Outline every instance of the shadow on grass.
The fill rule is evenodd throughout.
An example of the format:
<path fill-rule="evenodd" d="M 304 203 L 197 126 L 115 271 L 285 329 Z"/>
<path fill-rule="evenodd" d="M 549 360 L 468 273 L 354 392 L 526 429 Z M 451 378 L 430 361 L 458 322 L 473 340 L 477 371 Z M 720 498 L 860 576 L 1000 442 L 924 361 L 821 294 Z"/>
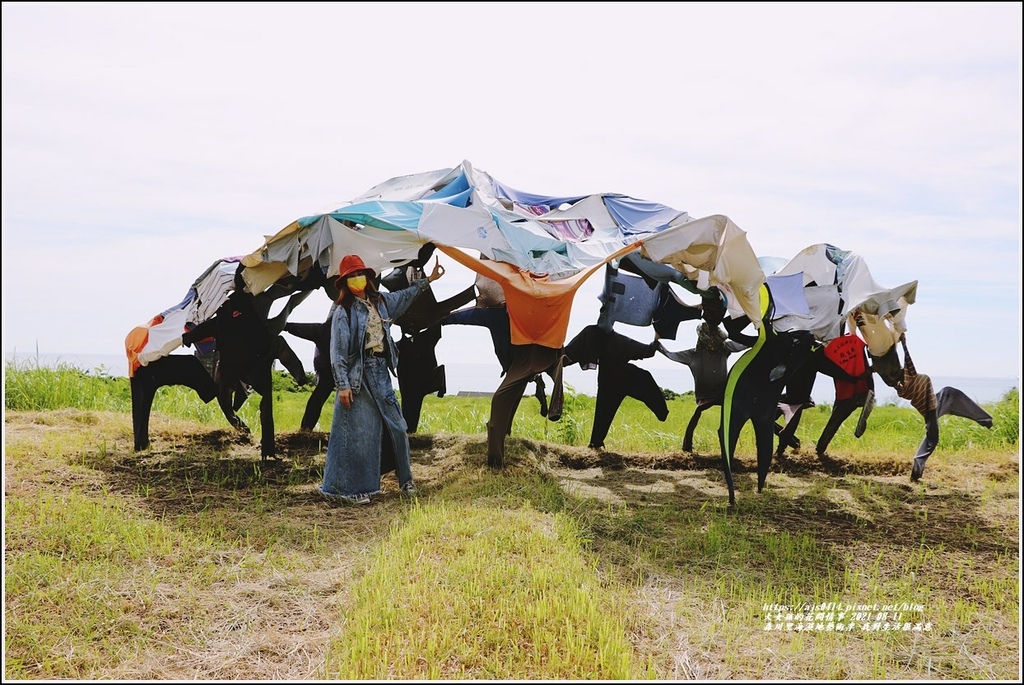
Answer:
<path fill-rule="evenodd" d="M 793 454 L 774 461 L 764 492 L 758 494 L 752 456 L 734 463 L 738 502 L 734 511 L 728 510 L 720 456 L 690 453 L 626 454 L 508 437 L 506 443 L 507 468 L 540 469 L 557 477 L 561 474 L 586 487 L 589 496 L 622 504 L 647 526 L 670 537 L 682 535 L 687 527 L 703 527 L 716 520 L 744 520 L 748 536 L 770 531 L 809 536 L 817 542 L 841 547 L 861 543 L 911 548 L 927 545 L 971 553 L 1002 554 L 1018 548 L 1005 529 L 993 526 L 980 512 L 982 497 L 950 488 L 925 488 L 904 481 L 908 465 L 900 458 L 858 464 L 831 459 L 823 465 L 814 455 Z M 278 459 L 261 460 L 250 436 L 229 430 L 215 430 L 162 440 L 150 451 L 115 455 L 106 464 L 118 488 L 138 493 L 164 514 L 250 506 L 269 509 L 314 505 L 318 511 L 329 508 L 315 492 L 321 480 L 328 436 L 325 432 L 280 433 L 277 437 Z M 486 469 L 486 436 L 413 434 L 410 439 L 414 472 L 422 494 L 440 490 L 454 471 Z M 400 500 L 391 478 L 385 477 L 384 503 Z M 1013 478 L 1013 467 L 992 472 L 994 477 Z M 628 527 L 619 531 L 629 539 Z"/>

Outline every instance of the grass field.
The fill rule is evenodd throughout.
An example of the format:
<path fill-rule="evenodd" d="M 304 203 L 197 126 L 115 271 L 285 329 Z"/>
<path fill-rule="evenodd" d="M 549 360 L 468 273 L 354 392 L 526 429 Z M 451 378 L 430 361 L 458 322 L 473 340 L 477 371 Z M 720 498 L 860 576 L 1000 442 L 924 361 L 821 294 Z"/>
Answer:
<path fill-rule="evenodd" d="M 923 434 L 922 420 L 912 409 L 876 407 L 867 434 L 857 441 L 845 425 L 831 447 L 834 460 L 826 469 L 814 456 L 813 441 L 828 415 L 825 407 L 806 411 L 799 434 L 805 445 L 774 465 L 763 493 L 756 493 L 752 439 L 745 433 L 737 452 L 738 505 L 730 511 L 714 439 L 716 410 L 704 414 L 692 454 L 679 450 L 682 429 L 693 410 L 692 395 L 674 398 L 664 424 L 631 399 L 621 407 L 603 452 L 587 449 L 593 399 L 569 394 L 562 422 L 540 418 L 535 400 L 524 399 L 508 442 L 507 467 L 499 473 L 486 468 L 486 399 L 426 398 L 419 432 L 410 438 L 420 497 L 401 497 L 392 472 L 383 477 L 384 494 L 368 507 L 331 507 L 317 497 L 328 434 L 297 432 L 306 394 L 282 383 L 275 395 L 279 460 L 260 461 L 258 439 L 231 431 L 217 409 L 179 388 L 161 389 L 151 422 L 152 448 L 134 453 L 126 381 L 59 370 L 7 368 L 5 376 L 5 679 L 526 679 L 855 679 L 1018 680 L 1020 676 L 1019 403 L 1016 391 L 989 408 L 997 424 L 989 431 L 956 417 L 941 418 L 942 438 L 921 483 L 909 482 L 910 458 Z M 241 414 L 256 429 L 255 400 Z"/>

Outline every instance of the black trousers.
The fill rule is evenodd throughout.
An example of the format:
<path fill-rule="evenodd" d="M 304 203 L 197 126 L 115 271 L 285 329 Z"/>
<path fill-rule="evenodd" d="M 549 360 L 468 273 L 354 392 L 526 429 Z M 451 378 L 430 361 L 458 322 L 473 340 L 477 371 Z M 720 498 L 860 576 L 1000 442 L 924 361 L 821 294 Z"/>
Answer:
<path fill-rule="evenodd" d="M 504 467 L 505 437 L 509 434 L 515 413 L 523 397 L 526 386 L 538 373 L 547 372 L 554 382 L 547 419 L 554 421 L 561 417 L 563 403 L 562 366 L 563 353 L 561 348 L 556 349 L 534 344 L 512 345 L 510 366 L 504 378 L 492 397 L 490 415 L 487 426 L 488 444 L 488 465 L 493 468 Z"/>
<path fill-rule="evenodd" d="M 130 379 L 133 427 L 134 449 L 138 452 L 149 447 L 149 420 L 153 401 L 157 390 L 162 387 L 173 385 L 183 385 L 194 389 L 206 404 L 218 396 L 217 384 L 198 358 L 193 355 L 170 355 L 158 359 L 138 369 Z"/>
<path fill-rule="evenodd" d="M 429 394 L 436 392 L 440 398 L 446 391 L 445 367 L 438 365 L 435 350 L 441 336 L 441 324 L 434 325 L 416 333 L 403 335 L 397 346 L 399 357 L 397 373 L 403 416 L 406 420 L 408 434 L 417 432 L 424 397 Z"/>
<path fill-rule="evenodd" d="M 816 443 L 816 452 L 819 456 L 825 454 L 830 443 L 841 426 L 857 409 L 863 407 L 867 397 L 867 392 L 842 400 L 837 399 L 834 403 L 831 414 Z"/>
<path fill-rule="evenodd" d="M 665 421 L 669 412 L 664 394 L 651 373 L 631 363 L 622 366 L 599 364 L 598 371 L 598 386 L 593 426 L 589 446 L 593 448 L 602 447 L 613 420 L 625 397 L 631 397 L 644 403 L 660 421 Z"/>

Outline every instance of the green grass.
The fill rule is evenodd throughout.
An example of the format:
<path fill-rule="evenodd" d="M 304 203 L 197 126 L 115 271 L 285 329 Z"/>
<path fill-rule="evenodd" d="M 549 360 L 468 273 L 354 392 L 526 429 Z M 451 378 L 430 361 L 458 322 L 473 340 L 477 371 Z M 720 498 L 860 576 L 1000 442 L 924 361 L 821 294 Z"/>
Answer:
<path fill-rule="evenodd" d="M 5 363 L 5 406 L 6 410 L 33 411 L 69 408 L 131 412 L 131 396 L 128 378 L 84 372 L 70 366 L 40 367 L 28 361 L 17 364 L 9 361 Z M 625 398 L 605 439 L 607 449 L 630 452 L 678 450 L 686 425 L 695 408 L 693 393 L 672 394 L 667 421 L 658 422 L 644 404 L 632 398 Z M 860 439 L 854 438 L 855 414 L 839 429 L 830 446 L 830 452 L 856 451 L 861 454 L 915 451 L 923 436 L 923 421 L 914 409 L 884 404 L 872 412 L 868 430 Z M 589 442 L 596 399 L 566 388 L 562 419 L 553 423 L 540 415 L 537 399 L 525 396 L 513 420 L 512 436 L 584 447 Z M 986 406 L 996 425 L 990 431 L 958 416 L 941 417 L 941 450 L 996 449 L 1019 444 L 1019 391 L 1014 387 L 998 402 Z M 425 434 L 484 434 L 490 410 L 490 398 L 435 397 L 425 396 L 418 432 Z M 190 388 L 170 385 L 158 390 L 151 413 L 212 424 L 227 424 L 215 401 L 204 404 Z M 309 391 L 296 385 L 286 372 L 273 371 L 275 424 L 279 432 L 298 429 Z M 694 435 L 694 449 L 702 454 L 718 450 L 717 428 L 721 410 L 715 406 L 703 414 Z M 830 404 L 804 410 L 797 436 L 812 440 L 820 434 L 831 412 Z M 249 399 L 238 413 L 257 436 L 259 432 L 258 396 Z M 321 411 L 319 429 L 328 432 L 334 404 L 329 399 Z M 753 448 L 753 437 L 749 425 L 742 432 L 737 452 Z"/>
<path fill-rule="evenodd" d="M 603 583 L 594 562 L 586 552 L 574 521 L 562 515 L 544 514 L 514 501 L 498 507 L 440 501 L 413 509 L 380 545 L 354 591 L 343 634 L 332 643 L 325 665 L 325 678 L 349 680 L 376 679 L 632 679 L 655 676 L 636 665 L 626 630 L 629 618 L 618 588 Z"/>
<path fill-rule="evenodd" d="M 561 443 L 585 455 L 594 398 L 569 394 L 564 427 L 539 416 L 534 398 L 523 398 L 507 453 L 509 467 L 496 474 L 485 467 L 487 398 L 426 398 L 414 469 L 437 468 L 418 500 L 387 497 L 367 508 L 328 508 L 311 493 L 321 477 L 324 445 L 277 463 L 261 463 L 254 442 L 235 443 L 220 412 L 181 387 L 160 389 L 154 415 L 165 435 L 152 451 L 133 453 L 126 379 L 7 365 L 5 369 L 5 679 L 251 680 L 284 679 L 523 679 L 527 680 L 718 679 L 1015 679 L 1019 674 L 1019 411 L 1017 390 L 987 408 L 997 420 L 991 431 L 945 416 L 933 483 L 912 488 L 902 477 L 775 473 L 759 495 L 741 473 L 737 507 L 727 508 L 719 471 L 652 471 L 612 465 L 573 473 L 570 480 L 616 496 L 594 497 L 572 490 L 542 453 Z M 912 409 L 881 405 L 861 440 L 845 425 L 829 451 L 852 455 L 851 464 L 903 464 L 924 433 L 922 420 Z M 625 401 L 605 443 L 622 453 L 677 453 L 693 395 L 671 399 L 669 420 L 661 424 L 640 403 Z M 830 603 L 869 607 L 895 621 L 897 603 L 910 630 L 867 630 L 861 616 L 852 630 L 774 630 L 788 615 L 827 614 L 806 607 Z M 296 432 L 307 395 L 281 380 L 274 399 L 279 433 Z M 714 454 L 717 412 L 707 411 L 695 440 L 698 451 Z M 806 411 L 798 435 L 814 438 L 828 416 L 824 407 Z"/>
<path fill-rule="evenodd" d="M 9 410 L 23 410 L 33 411 L 69 408 L 131 412 L 131 394 L 128 378 L 114 377 L 101 373 L 86 373 L 70 365 L 61 363 L 53 367 L 41 366 L 30 361 L 16 363 L 6 360 L 4 369 L 5 408 Z"/>
<path fill-rule="evenodd" d="M 7 621 L 5 678 L 57 677 L 66 678 L 94 678 L 113 661 L 128 659 L 137 651 L 159 647 L 160 638 L 151 615 L 162 584 L 178 585 L 181 574 L 189 574 L 190 583 L 201 584 L 222 581 L 225 572 L 217 552 L 205 535 L 196 536 L 152 520 L 113 497 L 58 491 L 29 499 L 5 498 L 5 614 Z M 193 595 L 188 590 L 177 597 L 177 610 L 195 619 L 204 608 L 189 600 Z"/>

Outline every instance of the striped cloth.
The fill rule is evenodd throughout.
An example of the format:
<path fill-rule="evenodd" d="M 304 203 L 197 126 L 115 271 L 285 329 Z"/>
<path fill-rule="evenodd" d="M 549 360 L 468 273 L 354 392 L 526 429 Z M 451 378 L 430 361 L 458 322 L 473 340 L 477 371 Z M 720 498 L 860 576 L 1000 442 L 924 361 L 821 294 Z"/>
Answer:
<path fill-rule="evenodd" d="M 904 352 L 904 360 L 903 379 L 896 387 L 898 396 L 909 401 L 916 410 L 923 415 L 930 411 L 936 411 L 938 403 L 930 376 L 917 373 L 904 340 L 901 340 Z"/>

